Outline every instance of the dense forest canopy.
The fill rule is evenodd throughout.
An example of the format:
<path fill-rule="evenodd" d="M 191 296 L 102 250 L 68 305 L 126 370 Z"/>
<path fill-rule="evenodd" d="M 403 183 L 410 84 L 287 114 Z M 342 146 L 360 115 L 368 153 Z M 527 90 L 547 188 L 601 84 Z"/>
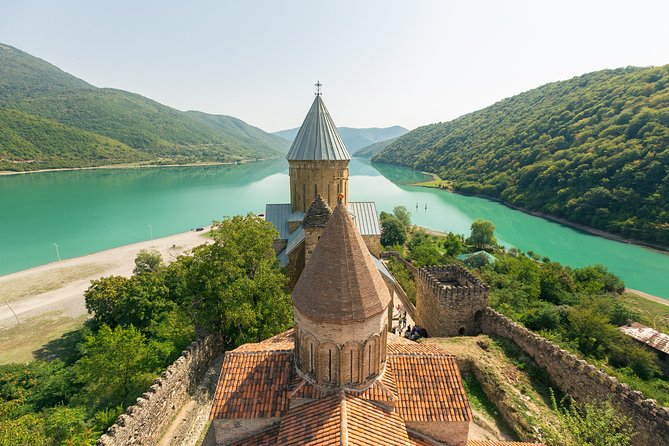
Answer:
<path fill-rule="evenodd" d="M 373 158 L 376 162 L 400 164 L 440 175 L 456 191 L 493 197 L 514 205 L 541 212 L 634 239 L 669 246 L 669 104 L 669 65 L 651 68 L 625 68 L 594 72 L 568 80 L 549 84 L 504 100 L 484 109 L 448 122 L 423 126 L 402 136 Z"/>
<path fill-rule="evenodd" d="M 0 44 L 0 113 L 9 119 L 0 119 L 0 170 L 33 170 L 43 168 L 93 166 L 107 164 L 148 161 L 166 163 L 208 161 L 225 162 L 243 159 L 280 157 L 287 152 L 290 143 L 233 117 L 195 112 L 184 112 L 168 107 L 139 95 L 120 90 L 97 88 L 64 72 L 53 65 L 10 46 Z"/>

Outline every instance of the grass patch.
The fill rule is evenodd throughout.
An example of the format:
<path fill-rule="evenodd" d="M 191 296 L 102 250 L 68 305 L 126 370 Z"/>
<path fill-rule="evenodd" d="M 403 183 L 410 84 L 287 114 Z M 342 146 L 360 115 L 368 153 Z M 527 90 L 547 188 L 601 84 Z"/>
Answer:
<path fill-rule="evenodd" d="M 481 385 L 473 373 L 466 372 L 462 374 L 463 384 L 465 388 L 469 402 L 473 409 L 483 413 L 494 420 L 501 432 L 510 437 L 517 438 L 517 435 L 504 419 L 499 411 L 491 400 L 489 399 Z"/>
<path fill-rule="evenodd" d="M 638 314 L 638 322 L 663 332 L 669 334 L 669 306 L 638 296 L 632 293 L 627 292 L 620 295 L 620 300 L 631 309 Z"/>
<path fill-rule="evenodd" d="M 61 313 L 46 313 L 37 317 L 29 319 L 12 327 L 0 330 L 0 364 L 18 363 L 29 362 L 36 358 L 51 354 L 58 354 L 57 342 L 64 342 L 73 337 L 68 333 L 79 328 L 88 317 L 88 314 L 77 318 L 64 317 Z M 67 345 L 61 347 L 67 350 Z"/>
<path fill-rule="evenodd" d="M 1 300 L 11 302 L 26 297 L 37 295 L 60 288 L 65 285 L 78 280 L 82 280 L 93 275 L 101 273 L 108 269 L 112 265 L 106 264 L 85 264 L 87 265 L 72 266 L 61 268 L 55 268 L 36 274 L 32 274 L 0 281 L 0 292 Z"/>
<path fill-rule="evenodd" d="M 558 400 L 564 396 L 557 385 L 551 379 L 545 368 L 541 367 L 525 352 L 516 344 L 512 341 L 505 338 L 493 336 L 492 339 L 491 347 L 500 351 L 520 370 L 522 370 L 529 379 L 530 383 L 536 394 L 540 396 L 543 404 L 549 406 L 552 404 L 551 399 L 551 388 Z M 527 391 L 523 386 L 520 386 L 521 393 L 532 396 L 532 393 Z"/>

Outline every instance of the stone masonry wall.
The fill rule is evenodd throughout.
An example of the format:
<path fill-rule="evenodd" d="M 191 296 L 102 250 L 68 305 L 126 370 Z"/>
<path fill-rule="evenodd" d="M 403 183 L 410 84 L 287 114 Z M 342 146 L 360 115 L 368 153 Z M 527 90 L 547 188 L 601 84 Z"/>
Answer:
<path fill-rule="evenodd" d="M 188 399 L 211 362 L 223 352 L 223 343 L 219 337 L 213 335 L 193 342 L 182 354 L 179 358 L 166 369 L 147 391 L 138 398 L 136 404 L 127 409 L 97 442 L 97 446 L 116 446 L 137 445 L 148 446 L 157 444 L 181 407 Z"/>
<path fill-rule="evenodd" d="M 338 203 L 338 193 L 344 193 L 343 203 L 348 207 L 348 192 L 349 160 L 328 161 L 322 160 L 311 161 L 301 160 L 289 160 L 291 208 L 293 212 L 298 211 L 307 212 L 309 206 L 316 198 L 319 193 L 333 210 Z"/>
<path fill-rule="evenodd" d="M 633 446 L 669 446 L 669 408 L 660 407 L 655 400 L 646 399 L 641 392 L 631 390 L 627 384 L 619 383 L 616 378 L 611 376 L 562 349 L 557 345 L 519 325 L 488 307 L 484 312 L 481 321 L 481 327 L 484 334 L 501 336 L 514 341 L 517 345 L 534 358 L 539 365 L 545 368 L 555 383 L 578 402 L 610 400 L 619 411 L 630 418 L 637 434 L 633 439 Z"/>
<path fill-rule="evenodd" d="M 468 271 L 457 264 L 437 267 L 421 268 L 415 277 L 416 287 L 416 324 L 425 328 L 431 337 L 474 335 L 480 334 L 480 318 L 488 303 L 488 287 Z M 443 280 L 454 281 L 454 284 L 444 284 Z"/>

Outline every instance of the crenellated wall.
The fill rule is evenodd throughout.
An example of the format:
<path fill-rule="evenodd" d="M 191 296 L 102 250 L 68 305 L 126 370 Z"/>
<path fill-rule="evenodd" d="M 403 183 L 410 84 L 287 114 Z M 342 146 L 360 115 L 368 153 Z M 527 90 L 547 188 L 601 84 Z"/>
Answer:
<path fill-rule="evenodd" d="M 179 358 L 166 369 L 147 391 L 138 398 L 136 404 L 127 409 L 97 442 L 98 446 L 154 445 L 158 443 L 175 416 L 187 401 L 210 364 L 223 352 L 223 342 L 218 336 L 210 336 L 195 341 L 185 350 Z"/>
<path fill-rule="evenodd" d="M 484 284 L 470 272 L 458 265 L 448 265 L 419 269 L 415 275 L 416 289 L 416 324 L 425 328 L 430 336 L 437 337 L 471 335 L 476 335 L 480 333 L 480 318 L 488 303 L 488 286 Z"/>
<path fill-rule="evenodd" d="M 627 384 L 621 383 L 616 379 L 583 360 L 564 350 L 554 343 L 532 332 L 490 308 L 486 308 L 481 319 L 481 327 L 484 334 L 501 336 L 512 340 L 535 360 L 541 366 L 545 368 L 555 383 L 578 402 L 610 400 L 619 411 L 630 418 L 637 434 L 633 439 L 633 446 L 669 446 L 669 408 L 659 406 L 655 400 L 646 399 L 642 393 L 631 389 Z"/>

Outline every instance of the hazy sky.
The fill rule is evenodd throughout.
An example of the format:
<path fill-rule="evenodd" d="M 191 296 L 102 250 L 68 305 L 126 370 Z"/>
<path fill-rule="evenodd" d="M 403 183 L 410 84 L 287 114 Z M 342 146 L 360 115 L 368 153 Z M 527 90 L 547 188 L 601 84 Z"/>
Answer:
<path fill-rule="evenodd" d="M 600 69 L 632 65 L 663 65 L 669 63 L 669 1 L 541 1 L 387 1 L 184 1 L 0 0 L 0 40 L 48 61 L 96 86 L 118 88 L 135 92 L 182 110 L 194 109 L 212 113 L 232 115 L 271 132 L 300 125 L 313 98 L 313 83 L 323 81 L 324 100 L 338 126 L 364 127 L 398 125 L 413 128 L 428 123 L 446 121 L 543 84 Z"/>

